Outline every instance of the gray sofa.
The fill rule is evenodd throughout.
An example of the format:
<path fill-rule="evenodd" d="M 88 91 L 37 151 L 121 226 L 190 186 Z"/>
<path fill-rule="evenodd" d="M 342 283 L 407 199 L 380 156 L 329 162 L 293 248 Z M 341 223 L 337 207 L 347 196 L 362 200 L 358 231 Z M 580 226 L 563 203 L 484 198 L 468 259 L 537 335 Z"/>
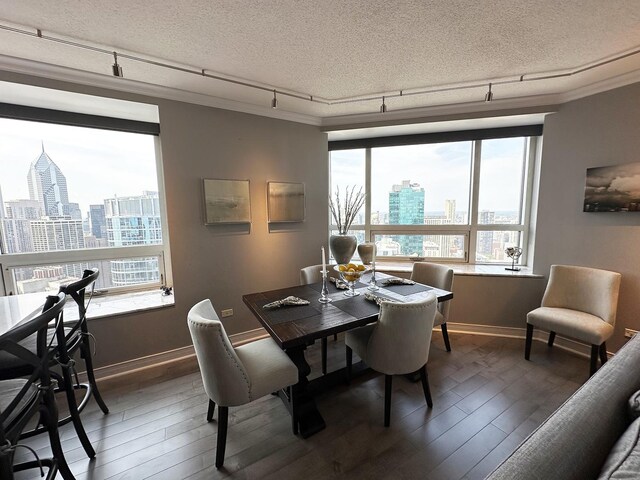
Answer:
<path fill-rule="evenodd" d="M 572 480 L 586 480 L 598 477 L 613 447 L 632 422 L 628 407 L 628 401 L 631 395 L 640 389 L 640 334 L 630 341 L 518 447 L 487 479 L 492 480 L 549 480 L 553 479 Z M 640 474 L 635 465 L 631 465 L 631 474 L 615 475 L 609 478 L 640 478 Z M 630 456 L 640 454 L 636 436 L 635 441 L 631 440 L 636 449 Z M 631 427 L 624 438 L 630 437 Z"/>

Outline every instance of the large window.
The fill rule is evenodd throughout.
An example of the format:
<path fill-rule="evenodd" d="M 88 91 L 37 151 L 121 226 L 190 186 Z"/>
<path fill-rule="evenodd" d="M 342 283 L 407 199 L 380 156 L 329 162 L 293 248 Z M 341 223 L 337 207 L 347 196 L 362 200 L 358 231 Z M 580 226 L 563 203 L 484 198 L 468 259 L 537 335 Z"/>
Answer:
<path fill-rule="evenodd" d="M 84 269 L 97 266 L 102 272 L 95 288 L 105 291 L 156 287 L 166 282 L 165 271 L 166 228 L 164 218 L 158 149 L 157 135 L 5 118 L 0 118 L 0 264 L 2 268 L 2 282 L 0 294 L 9 294 L 56 291 L 60 285 L 80 278 Z"/>
<path fill-rule="evenodd" d="M 505 263 L 509 261 L 504 249 L 515 246 L 526 249 L 528 233 L 529 205 L 534 157 L 539 136 L 509 136 L 505 138 L 466 139 L 461 131 L 454 141 L 435 143 L 405 141 L 403 145 L 389 145 L 389 139 L 385 140 L 385 146 L 376 146 L 374 141 L 371 146 L 355 149 L 332 149 L 330 153 L 331 192 L 335 195 L 337 186 L 342 190 L 348 185 L 364 186 L 368 197 L 365 207 L 352 226 L 352 233 L 363 239 L 376 243 L 379 256 L 400 259 L 423 259 L 452 262 L 485 263 Z"/>

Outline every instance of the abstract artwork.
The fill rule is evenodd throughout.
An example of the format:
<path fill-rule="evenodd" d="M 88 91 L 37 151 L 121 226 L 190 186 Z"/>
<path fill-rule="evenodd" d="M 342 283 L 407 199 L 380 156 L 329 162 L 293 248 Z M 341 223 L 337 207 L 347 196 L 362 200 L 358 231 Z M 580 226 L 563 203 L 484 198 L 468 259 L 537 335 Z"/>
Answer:
<path fill-rule="evenodd" d="M 250 197 L 249 180 L 234 180 L 204 179 L 205 220 L 205 224 L 246 223 L 251 223 Z"/>
<path fill-rule="evenodd" d="M 304 184 L 300 183 L 269 182 L 267 191 L 269 220 L 270 223 L 287 222 L 302 222 L 305 218 L 305 193 Z"/>
<path fill-rule="evenodd" d="M 591 168 L 587 169 L 584 206 L 583 212 L 619 212 L 640 211 L 640 163 L 626 164 L 604 167 Z"/>

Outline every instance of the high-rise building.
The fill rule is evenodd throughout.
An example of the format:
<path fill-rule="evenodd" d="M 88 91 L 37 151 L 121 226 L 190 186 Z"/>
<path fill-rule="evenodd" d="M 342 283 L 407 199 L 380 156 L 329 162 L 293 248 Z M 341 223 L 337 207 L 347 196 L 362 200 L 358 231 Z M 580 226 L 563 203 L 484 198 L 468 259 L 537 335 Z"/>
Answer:
<path fill-rule="evenodd" d="M 392 190 L 389 194 L 389 224 L 400 225 L 424 224 L 424 207 L 425 191 L 419 184 L 410 182 L 410 180 L 405 180 L 399 185 L 393 185 Z M 423 237 L 419 235 L 404 235 L 393 237 L 394 241 L 398 242 L 401 248 L 401 255 L 414 256 L 423 256 Z"/>
<path fill-rule="evenodd" d="M 57 218 L 41 217 L 40 219 L 30 221 L 31 234 L 33 241 L 33 251 L 38 252 L 62 250 L 75 250 L 85 248 L 84 239 L 81 220 L 66 218 Z"/>
<path fill-rule="evenodd" d="M 5 219 L 5 211 L 4 202 L 3 200 L 1 186 L 0 187 L 0 219 L 1 221 L 4 217 Z"/>
<path fill-rule="evenodd" d="M 456 203 L 455 199 L 448 199 L 446 200 L 445 201 L 445 216 L 449 224 L 451 224 L 455 223 L 456 219 Z"/>
<path fill-rule="evenodd" d="M 125 246 L 158 244 L 162 242 L 162 231 L 160 218 L 159 197 L 157 192 L 145 192 L 141 196 L 123 197 L 117 197 L 105 200 L 105 212 L 108 246 Z M 113 284 L 119 286 L 155 282 L 159 281 L 159 266 L 157 257 L 145 257 L 141 258 L 111 261 L 111 272 Z"/>
<path fill-rule="evenodd" d="M 44 149 L 44 145 L 42 145 L 42 151 L 39 157 L 31 163 L 27 178 L 30 199 L 39 201 L 43 215 L 51 217 L 61 217 L 66 215 L 73 216 L 69 212 L 75 212 L 74 208 L 69 206 L 69 202 L 66 179 L 59 168 L 47 154 Z"/>
<path fill-rule="evenodd" d="M 34 252 L 30 221 L 40 219 L 40 205 L 38 201 L 22 199 L 23 200 L 12 200 L 5 202 L 6 212 L 5 218 L 1 220 L 3 231 L 4 253 L 25 253 Z"/>
<path fill-rule="evenodd" d="M 493 255 L 493 240 L 494 232 L 490 231 L 479 231 L 478 233 L 476 250 L 478 255 L 486 258 L 487 259 L 491 259 Z M 484 210 L 484 211 L 479 212 L 478 224 L 491 224 L 495 223 L 495 212 Z"/>
<path fill-rule="evenodd" d="M 99 239 L 107 237 L 106 232 L 106 224 L 105 207 L 103 203 L 98 205 L 89 205 L 89 214 L 90 226 L 91 234 L 95 237 Z"/>

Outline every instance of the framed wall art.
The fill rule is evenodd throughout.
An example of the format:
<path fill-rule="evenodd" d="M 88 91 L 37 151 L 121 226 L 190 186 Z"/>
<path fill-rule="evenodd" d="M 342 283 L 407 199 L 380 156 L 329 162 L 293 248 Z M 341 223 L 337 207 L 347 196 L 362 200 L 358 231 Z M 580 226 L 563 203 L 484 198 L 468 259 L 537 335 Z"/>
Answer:
<path fill-rule="evenodd" d="M 290 222 L 303 222 L 305 219 L 305 188 L 303 183 L 275 182 L 268 182 L 267 191 L 268 215 L 269 223 Z"/>
<path fill-rule="evenodd" d="M 584 205 L 583 212 L 640 212 L 640 162 L 612 166 L 591 168 L 587 169 Z"/>
<path fill-rule="evenodd" d="M 204 179 L 204 183 L 205 225 L 228 224 L 236 224 L 251 223 L 250 194 L 250 180 Z"/>

